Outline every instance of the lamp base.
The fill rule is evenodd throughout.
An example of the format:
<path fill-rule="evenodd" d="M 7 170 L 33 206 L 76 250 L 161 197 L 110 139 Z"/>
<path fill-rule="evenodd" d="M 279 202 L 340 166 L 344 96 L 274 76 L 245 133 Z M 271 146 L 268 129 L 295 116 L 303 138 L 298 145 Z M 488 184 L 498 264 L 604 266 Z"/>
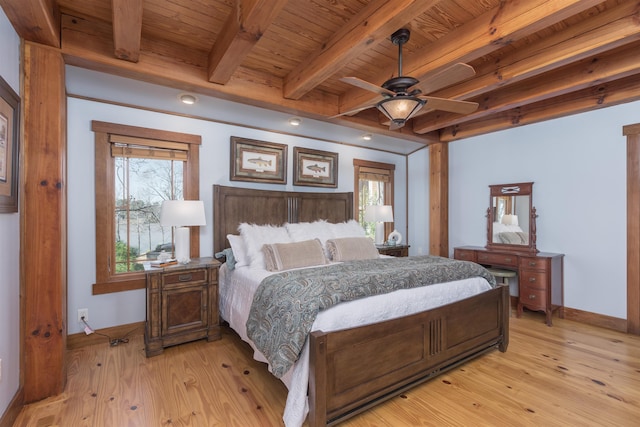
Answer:
<path fill-rule="evenodd" d="M 191 261 L 190 256 L 190 233 L 188 227 L 176 227 L 175 232 L 175 257 L 178 263 L 183 264 L 187 264 Z"/>
<path fill-rule="evenodd" d="M 375 244 L 378 245 L 383 245 L 384 243 L 385 238 L 384 233 L 384 223 L 382 222 L 377 222 L 376 224 L 375 237 Z"/>

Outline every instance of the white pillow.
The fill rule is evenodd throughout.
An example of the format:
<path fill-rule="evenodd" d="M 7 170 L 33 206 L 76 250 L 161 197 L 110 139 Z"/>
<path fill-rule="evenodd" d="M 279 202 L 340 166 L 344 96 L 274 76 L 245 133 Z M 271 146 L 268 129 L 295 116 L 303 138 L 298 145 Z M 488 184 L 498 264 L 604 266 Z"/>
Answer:
<path fill-rule="evenodd" d="M 366 233 L 364 229 L 357 221 L 352 219 L 346 222 L 334 224 L 327 224 L 329 233 L 331 238 L 359 237 L 366 237 Z"/>
<path fill-rule="evenodd" d="M 235 267 L 245 266 L 249 265 L 249 258 L 247 254 L 246 248 L 242 237 L 238 235 L 232 235 L 230 234 L 226 236 L 230 244 L 236 264 L 235 263 Z"/>
<path fill-rule="evenodd" d="M 262 248 L 264 244 L 279 243 L 290 243 L 291 239 L 285 227 L 281 226 L 279 227 L 268 225 L 258 225 L 245 223 L 241 223 L 238 228 L 244 242 L 249 264 L 252 269 L 266 269 L 264 255 Z"/>
<path fill-rule="evenodd" d="M 285 226 L 293 242 L 297 242 L 302 241 L 316 239 L 320 240 L 326 257 L 330 260 L 330 255 L 326 244 L 327 240 L 334 238 L 355 237 L 366 237 L 365 231 L 357 221 L 353 220 L 336 224 L 327 222 L 326 220 L 319 220 L 311 223 L 307 222 L 299 223 L 287 223 Z"/>
<path fill-rule="evenodd" d="M 310 240 L 317 238 L 325 242 L 328 238 L 328 224 L 326 220 L 319 220 L 314 222 L 290 223 L 286 223 L 285 226 L 290 236 L 294 242 Z"/>

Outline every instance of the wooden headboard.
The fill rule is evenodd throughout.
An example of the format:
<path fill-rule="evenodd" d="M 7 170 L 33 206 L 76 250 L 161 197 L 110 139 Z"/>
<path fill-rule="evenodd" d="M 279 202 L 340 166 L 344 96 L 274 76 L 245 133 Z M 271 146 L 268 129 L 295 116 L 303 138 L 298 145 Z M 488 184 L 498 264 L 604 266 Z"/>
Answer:
<path fill-rule="evenodd" d="M 229 234 L 238 234 L 238 225 L 244 222 L 262 225 L 281 225 L 285 223 L 310 222 L 320 219 L 333 223 L 343 222 L 353 218 L 353 193 L 299 192 L 260 190 L 214 185 L 213 189 L 214 245 L 214 254 L 230 246 L 225 236 Z"/>

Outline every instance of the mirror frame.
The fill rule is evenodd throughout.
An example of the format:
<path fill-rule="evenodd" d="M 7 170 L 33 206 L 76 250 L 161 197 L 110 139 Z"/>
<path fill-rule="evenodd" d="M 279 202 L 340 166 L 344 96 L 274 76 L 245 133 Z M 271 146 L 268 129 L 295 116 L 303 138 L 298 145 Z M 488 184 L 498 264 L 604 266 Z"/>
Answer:
<path fill-rule="evenodd" d="M 533 205 L 533 182 L 525 183 L 503 184 L 489 186 L 490 190 L 490 203 L 486 213 L 487 221 L 487 241 L 486 248 L 496 250 L 534 253 L 538 252 L 536 245 L 536 221 L 537 215 L 535 207 Z M 493 242 L 493 228 L 494 218 L 493 201 L 495 197 L 506 196 L 529 196 L 529 238 L 528 245 L 521 245 L 498 243 Z"/>

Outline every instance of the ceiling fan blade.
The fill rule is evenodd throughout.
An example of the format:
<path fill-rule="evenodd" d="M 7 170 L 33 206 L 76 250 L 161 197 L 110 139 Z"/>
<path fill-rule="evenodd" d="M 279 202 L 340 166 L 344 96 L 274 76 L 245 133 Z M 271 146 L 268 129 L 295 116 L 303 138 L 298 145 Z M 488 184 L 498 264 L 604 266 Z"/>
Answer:
<path fill-rule="evenodd" d="M 473 112 L 478 108 L 479 104 L 475 102 L 462 101 L 428 96 L 419 96 L 420 99 L 426 100 L 425 108 L 428 108 L 434 110 L 438 110 L 462 114 L 469 114 Z"/>
<path fill-rule="evenodd" d="M 467 64 L 461 63 L 457 63 L 431 76 L 426 76 L 426 78 L 420 79 L 421 81 L 407 90 L 410 91 L 418 89 L 424 94 L 428 94 L 440 89 L 454 84 L 472 77 L 476 74 L 474 68 Z"/>
<path fill-rule="evenodd" d="M 341 81 L 352 85 L 375 93 L 382 94 L 386 94 L 391 96 L 395 96 L 395 92 L 381 87 L 381 86 L 376 85 L 363 80 L 356 77 L 341 77 Z"/>
<path fill-rule="evenodd" d="M 329 119 L 331 119 L 346 115 L 351 116 L 358 113 L 359 112 L 369 108 L 375 107 L 375 103 L 363 106 L 344 112 L 338 114 L 333 116 L 330 116 Z"/>

